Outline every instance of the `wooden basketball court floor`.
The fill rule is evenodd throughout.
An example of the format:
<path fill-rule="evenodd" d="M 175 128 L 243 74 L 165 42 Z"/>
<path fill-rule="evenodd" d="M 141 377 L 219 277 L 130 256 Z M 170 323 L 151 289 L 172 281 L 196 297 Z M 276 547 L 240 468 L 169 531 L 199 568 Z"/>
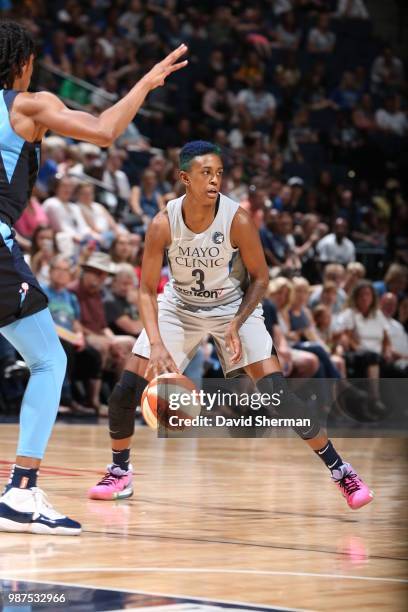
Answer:
<path fill-rule="evenodd" d="M 86 500 L 86 489 L 97 481 L 109 459 L 106 423 L 95 425 L 57 424 L 42 470 L 40 486 L 45 489 L 56 508 L 83 522 L 84 531 L 81 537 L 62 537 L 0 534 L 0 583 L 4 589 L 23 580 L 40 592 L 43 583 L 58 585 L 60 590 L 82 586 L 129 593 L 117 607 L 46 607 L 50 610 L 79 610 L 144 609 L 174 612 L 178 610 L 219 610 L 234 601 L 233 609 L 245 610 L 260 609 L 407 611 L 407 444 L 405 439 L 337 439 L 337 447 L 376 491 L 375 502 L 357 512 L 350 511 L 329 478 L 325 467 L 299 439 L 157 439 L 153 430 L 137 427 L 132 458 L 136 474 L 134 497 L 117 503 Z M 17 426 L 2 424 L 0 428 L 1 465 L 0 474 L 3 485 L 15 450 Z"/>

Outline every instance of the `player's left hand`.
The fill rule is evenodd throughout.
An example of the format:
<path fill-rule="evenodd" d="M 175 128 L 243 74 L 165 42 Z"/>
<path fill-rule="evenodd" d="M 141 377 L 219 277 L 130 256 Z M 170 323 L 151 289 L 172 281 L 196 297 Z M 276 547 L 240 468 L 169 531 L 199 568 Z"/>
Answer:
<path fill-rule="evenodd" d="M 239 335 L 238 330 L 238 326 L 232 321 L 227 328 L 225 336 L 226 349 L 230 356 L 230 360 L 232 364 L 236 364 L 241 360 L 242 356 L 242 344 Z"/>
<path fill-rule="evenodd" d="M 181 44 L 180 46 L 169 54 L 160 62 L 154 65 L 154 66 L 144 77 L 149 84 L 150 89 L 154 89 L 157 87 L 164 85 L 165 79 L 172 73 L 186 66 L 189 61 L 185 60 L 178 62 L 179 58 L 186 53 L 188 47 L 184 44 Z"/>

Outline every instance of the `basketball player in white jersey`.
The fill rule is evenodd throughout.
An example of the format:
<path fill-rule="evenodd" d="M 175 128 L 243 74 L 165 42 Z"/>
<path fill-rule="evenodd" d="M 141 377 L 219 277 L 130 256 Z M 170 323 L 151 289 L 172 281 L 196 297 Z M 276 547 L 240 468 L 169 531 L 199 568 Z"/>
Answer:
<path fill-rule="evenodd" d="M 272 350 L 272 341 L 265 327 L 260 304 L 269 282 L 268 270 L 258 232 L 248 214 L 235 202 L 220 193 L 223 167 L 219 149 L 211 143 L 196 140 L 185 145 L 180 154 L 180 178 L 185 185 L 186 195 L 169 202 L 166 209 L 155 216 L 146 235 L 140 292 L 140 309 L 145 328 L 137 340 L 120 381 L 116 386 L 109 401 L 109 420 L 113 459 L 103 479 L 89 490 L 89 498 L 108 500 L 132 496 L 132 468 L 129 463 L 131 438 L 134 432 L 135 411 L 148 380 L 164 372 L 183 372 L 203 339 L 208 333 L 213 337 L 224 373 L 228 377 L 244 370 L 262 393 L 279 393 L 281 401 L 277 411 L 282 418 L 310 418 L 311 426 L 294 428 L 330 469 L 333 478 L 353 510 L 362 507 L 372 501 L 372 493 L 348 463 L 344 463 L 320 426 L 317 415 L 312 415 L 297 396 L 290 391 L 282 374 L 278 359 Z M 165 252 L 168 259 L 171 278 L 159 298 L 156 291 Z"/>

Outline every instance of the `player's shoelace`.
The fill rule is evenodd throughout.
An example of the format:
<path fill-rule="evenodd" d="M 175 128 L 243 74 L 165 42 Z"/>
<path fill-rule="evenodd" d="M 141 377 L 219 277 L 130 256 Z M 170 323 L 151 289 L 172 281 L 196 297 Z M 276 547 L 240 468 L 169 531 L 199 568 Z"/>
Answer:
<path fill-rule="evenodd" d="M 354 473 L 349 473 L 342 478 L 339 482 L 339 484 L 345 491 L 347 495 L 349 495 L 359 490 L 360 486 L 358 475 Z"/>
<path fill-rule="evenodd" d="M 98 482 L 97 486 L 102 485 L 109 485 L 114 484 L 115 480 L 116 480 L 122 476 L 113 475 L 111 472 L 107 472 L 103 478 Z"/>
<path fill-rule="evenodd" d="M 64 517 L 54 509 L 47 496 L 45 492 L 41 489 L 37 487 L 33 487 L 32 490 L 34 495 L 35 511 L 33 517 L 34 519 L 39 517 L 41 514 L 45 515 L 49 518 L 56 520 L 60 519 Z"/>

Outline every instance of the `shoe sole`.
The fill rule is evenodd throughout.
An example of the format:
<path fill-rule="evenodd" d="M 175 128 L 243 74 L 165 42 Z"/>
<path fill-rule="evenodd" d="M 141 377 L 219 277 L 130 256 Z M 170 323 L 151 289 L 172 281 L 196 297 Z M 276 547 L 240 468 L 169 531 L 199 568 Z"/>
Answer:
<path fill-rule="evenodd" d="M 73 536 L 77 536 L 81 534 L 81 528 L 75 529 L 64 527 L 58 527 L 52 528 L 42 524 L 36 523 L 20 523 L 4 518 L 0 518 L 0 531 L 19 533 L 28 533 L 40 535 L 50 535 Z"/>
<path fill-rule="evenodd" d="M 119 492 L 105 494 L 94 491 L 89 491 L 88 496 L 90 499 L 106 501 L 113 501 L 128 498 L 132 496 L 134 492 L 132 487 L 129 487 Z"/>

